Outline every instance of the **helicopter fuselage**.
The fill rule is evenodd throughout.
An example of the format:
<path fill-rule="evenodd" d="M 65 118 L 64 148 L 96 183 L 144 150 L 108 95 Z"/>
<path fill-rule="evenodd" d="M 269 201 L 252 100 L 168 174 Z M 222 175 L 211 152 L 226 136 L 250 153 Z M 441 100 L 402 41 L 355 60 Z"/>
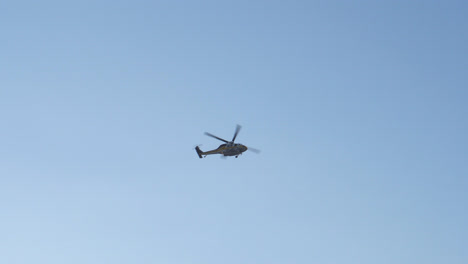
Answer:
<path fill-rule="evenodd" d="M 247 150 L 247 149 L 248 148 L 241 144 L 223 144 L 219 146 L 217 150 L 219 150 L 222 152 L 219 154 L 223 154 L 225 156 L 237 156 L 241 154 Z"/>
<path fill-rule="evenodd" d="M 241 144 L 222 144 L 216 149 L 204 152 L 199 149 L 199 147 L 196 148 L 198 154 L 201 159 L 203 155 L 204 156 L 215 154 L 220 154 L 224 156 L 236 156 L 236 157 L 240 155 L 247 150 L 247 147 Z"/>

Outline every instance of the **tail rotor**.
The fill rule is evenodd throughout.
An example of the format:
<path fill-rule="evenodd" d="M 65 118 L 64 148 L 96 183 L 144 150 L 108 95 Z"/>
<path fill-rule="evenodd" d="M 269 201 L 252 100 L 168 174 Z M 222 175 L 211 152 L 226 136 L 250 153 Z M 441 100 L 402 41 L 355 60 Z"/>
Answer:
<path fill-rule="evenodd" d="M 202 157 L 203 151 L 200 151 L 202 150 L 198 147 L 200 146 L 196 146 L 195 149 L 199 157 L 200 158 L 204 158 Z"/>

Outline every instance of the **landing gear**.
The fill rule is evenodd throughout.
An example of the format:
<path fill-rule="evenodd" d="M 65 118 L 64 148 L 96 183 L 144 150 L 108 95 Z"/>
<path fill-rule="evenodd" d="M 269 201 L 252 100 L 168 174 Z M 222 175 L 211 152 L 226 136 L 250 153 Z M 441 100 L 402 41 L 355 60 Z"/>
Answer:
<path fill-rule="evenodd" d="M 235 156 L 235 158 L 238 158 L 238 156 Z"/>

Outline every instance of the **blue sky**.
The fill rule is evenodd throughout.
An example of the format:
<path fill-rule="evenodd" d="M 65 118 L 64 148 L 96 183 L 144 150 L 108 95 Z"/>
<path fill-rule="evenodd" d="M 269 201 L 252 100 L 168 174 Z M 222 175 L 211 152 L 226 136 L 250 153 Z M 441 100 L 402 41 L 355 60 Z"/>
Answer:
<path fill-rule="evenodd" d="M 0 4 L 0 204 L 0 263 L 237 263 L 446 263 L 457 264 L 468 263 L 468 219 L 467 118 L 468 5 L 463 1 L 222 1 L 11 1 Z M 259 156 L 249 151 L 237 159 L 212 156 L 199 160 L 193 148 L 200 143 L 203 150 L 215 148 L 221 143 L 202 134 L 206 131 L 229 140 L 237 123 L 243 127 L 236 141 L 263 150 Z"/>

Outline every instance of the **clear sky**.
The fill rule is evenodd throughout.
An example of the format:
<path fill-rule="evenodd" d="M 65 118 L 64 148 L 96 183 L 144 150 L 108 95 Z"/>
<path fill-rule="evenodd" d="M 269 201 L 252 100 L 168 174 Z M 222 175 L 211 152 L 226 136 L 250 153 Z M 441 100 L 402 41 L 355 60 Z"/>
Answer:
<path fill-rule="evenodd" d="M 316 264 L 468 263 L 468 15 L 468 1 L 175 1 L 44 1 L 4 1 L 0 6 L 0 263 L 71 264 L 134 263 L 189 264 Z M 259 155 L 248 151 L 238 159 L 215 156 L 199 159 L 193 147 L 200 144 L 203 150 L 215 149 L 221 142 L 202 134 L 206 131 L 229 140 L 237 123 L 243 126 L 236 141 L 263 150 Z"/>

